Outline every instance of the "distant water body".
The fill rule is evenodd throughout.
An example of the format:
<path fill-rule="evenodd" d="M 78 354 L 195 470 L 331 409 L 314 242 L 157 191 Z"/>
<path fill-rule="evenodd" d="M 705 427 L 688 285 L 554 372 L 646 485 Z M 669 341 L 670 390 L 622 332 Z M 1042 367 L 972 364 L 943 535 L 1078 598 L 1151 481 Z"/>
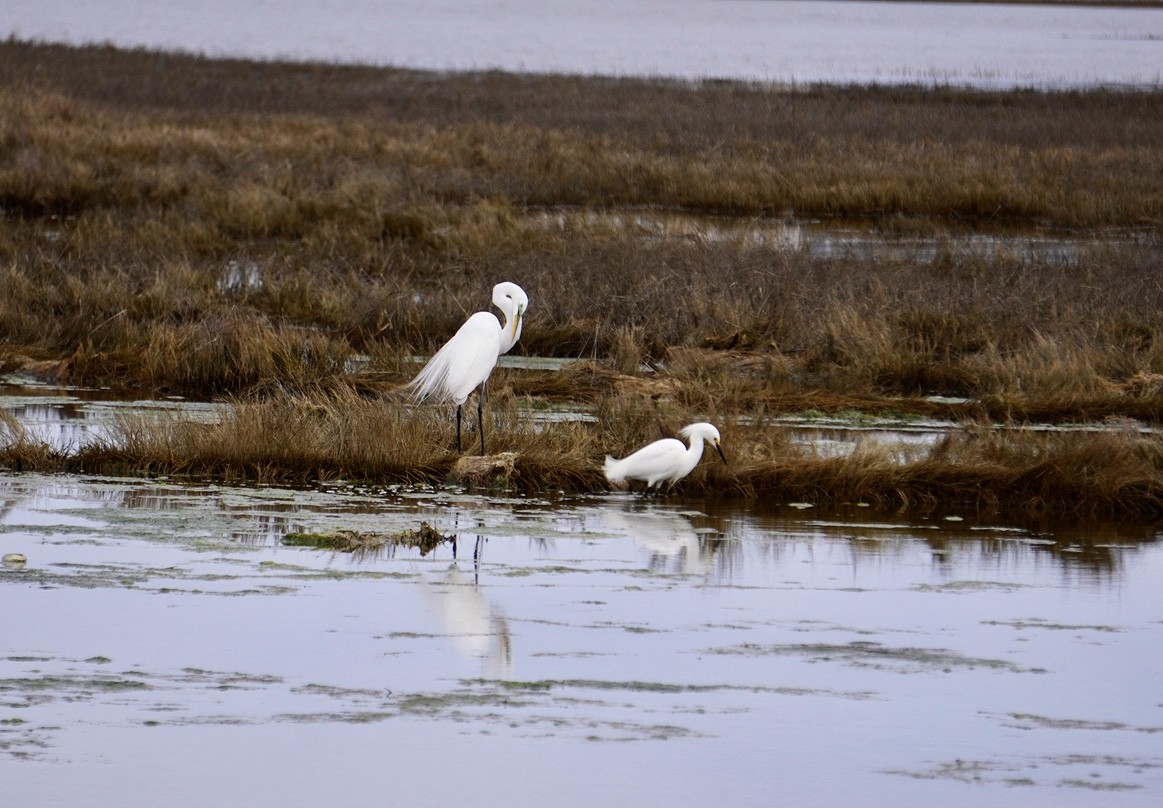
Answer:
<path fill-rule="evenodd" d="M 234 0 L 7 0 L 0 16 L 0 35 L 32 40 L 78 44 L 99 43 L 261 59 L 313 60 L 443 70 L 497 69 L 520 72 L 738 79 L 785 83 L 918 83 L 1000 87 L 1163 87 L 1163 10 L 1140 8 L 788 0 L 254 0 L 243 4 Z"/>

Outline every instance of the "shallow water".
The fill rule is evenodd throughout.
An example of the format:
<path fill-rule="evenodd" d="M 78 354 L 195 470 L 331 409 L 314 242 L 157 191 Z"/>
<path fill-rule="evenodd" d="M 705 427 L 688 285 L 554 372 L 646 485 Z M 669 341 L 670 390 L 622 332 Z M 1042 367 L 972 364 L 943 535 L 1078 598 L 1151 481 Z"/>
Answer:
<path fill-rule="evenodd" d="M 614 495 L 565 500 L 476 497 L 453 490 L 371 490 L 339 485 L 310 490 L 185 485 L 172 482 L 8 474 L 0 477 L 0 550 L 28 558 L 0 569 L 5 625 L 0 668 L 0 766 L 12 805 L 194 805 L 229 792 L 279 805 L 368 804 L 444 805 L 465 800 L 514 805 L 674 804 L 847 804 L 1155 805 L 1163 791 L 1163 617 L 1158 592 L 1163 556 L 1157 532 L 1148 526 L 1016 524 L 949 512 L 913 521 L 854 506 L 828 513 L 799 502 L 759 507 Z M 361 557 L 280 545 L 284 533 L 345 528 L 383 533 L 418 527 L 422 520 L 459 541 L 424 556 L 408 548 Z"/>
<path fill-rule="evenodd" d="M 993 232 L 970 232 L 951 229 L 921 234 L 882 232 L 871 223 L 800 219 L 789 213 L 783 217 L 746 219 L 660 210 L 593 211 L 584 210 L 537 211 L 524 220 L 527 227 L 567 231 L 587 230 L 628 234 L 650 240 L 684 240 L 707 243 L 723 242 L 808 255 L 816 259 L 883 260 L 930 264 L 948 260 L 1011 260 L 1032 264 L 1072 266 L 1109 250 L 1134 251 L 1157 251 L 1160 247 L 1158 235 L 1146 229 L 1066 230 L 996 228 Z"/>
<path fill-rule="evenodd" d="M 66 0 L 7 0 L 1 33 L 39 40 L 184 50 L 216 55 L 384 64 L 425 69 L 482 70 L 737 79 L 793 83 L 965 84 L 982 87 L 1159 86 L 1163 14 L 1152 8 L 1054 6 L 1050 4 L 919 3 L 721 0 L 636 0 L 630 3 L 607 0 L 473 0 L 305 0 L 240 4 L 211 0 L 172 0 L 164 4 L 139 0 L 99 0 L 80 6 Z"/>
<path fill-rule="evenodd" d="M 201 423 L 217 423 L 225 404 L 188 401 L 180 398 L 137 400 L 119 398 L 104 390 L 59 386 L 18 374 L 0 375 L 0 409 L 12 415 L 27 440 L 46 444 L 59 452 L 75 451 L 88 444 L 115 441 L 117 420 L 124 416 L 147 417 L 176 417 Z M 0 432 L 0 441 L 6 441 L 14 437 Z"/>

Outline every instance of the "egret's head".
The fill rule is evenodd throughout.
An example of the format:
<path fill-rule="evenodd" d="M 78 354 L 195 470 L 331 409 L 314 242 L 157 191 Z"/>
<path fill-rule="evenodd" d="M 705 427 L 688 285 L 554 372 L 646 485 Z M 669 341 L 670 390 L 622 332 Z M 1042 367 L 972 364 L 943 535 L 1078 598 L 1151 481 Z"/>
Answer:
<path fill-rule="evenodd" d="M 523 323 L 524 315 L 528 305 L 528 297 L 522 288 L 513 282 L 502 282 L 495 286 L 493 292 L 493 302 L 506 316 L 503 338 L 502 353 L 506 353 L 520 338 Z"/>
<path fill-rule="evenodd" d="M 712 424 L 705 422 L 700 422 L 689 425 L 681 430 L 681 434 L 690 439 L 701 439 L 713 446 L 724 463 L 727 464 L 725 456 L 721 447 L 721 437 L 717 428 Z"/>
<path fill-rule="evenodd" d="M 528 298 L 524 290 L 516 284 L 511 282 L 501 282 L 494 287 L 493 294 L 493 302 L 499 309 L 512 316 L 522 316 L 528 305 Z"/>

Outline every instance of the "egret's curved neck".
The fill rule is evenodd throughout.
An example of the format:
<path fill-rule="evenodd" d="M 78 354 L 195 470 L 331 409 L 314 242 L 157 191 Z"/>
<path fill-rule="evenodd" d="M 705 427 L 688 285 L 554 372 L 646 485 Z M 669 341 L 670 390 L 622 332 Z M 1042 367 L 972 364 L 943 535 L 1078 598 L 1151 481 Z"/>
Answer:
<path fill-rule="evenodd" d="M 700 434 L 694 434 L 690 436 L 690 444 L 686 454 L 690 463 L 692 468 L 698 463 L 704 450 L 704 437 Z"/>
<path fill-rule="evenodd" d="M 505 308 L 503 311 L 505 319 L 501 333 L 501 354 L 505 354 L 516 344 L 520 337 L 523 324 L 523 312 L 518 308 L 515 312 Z"/>

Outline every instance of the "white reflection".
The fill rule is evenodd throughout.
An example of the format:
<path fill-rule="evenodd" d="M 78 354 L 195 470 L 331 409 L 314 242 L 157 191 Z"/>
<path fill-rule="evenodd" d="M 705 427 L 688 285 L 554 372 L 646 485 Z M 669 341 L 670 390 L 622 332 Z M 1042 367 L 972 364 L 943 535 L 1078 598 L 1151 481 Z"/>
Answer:
<path fill-rule="evenodd" d="M 214 423 L 218 421 L 226 404 L 172 400 L 142 400 L 132 401 L 104 400 L 101 393 L 70 388 L 10 384 L 12 376 L 0 377 L 0 410 L 9 417 L 9 422 L 0 425 L 0 444 L 12 444 L 22 440 L 34 443 L 43 443 L 58 452 L 72 452 L 94 444 L 115 444 L 123 431 L 118 425 L 123 418 L 176 419 L 201 423 Z"/>
<path fill-rule="evenodd" d="M 230 260 L 221 272 L 217 282 L 218 292 L 223 295 L 238 294 L 261 291 L 263 287 L 262 269 L 254 262 L 242 263 L 236 260 Z"/>
<path fill-rule="evenodd" d="M 4 408 L 14 419 L 15 428 L 10 428 L 4 438 L 4 443 L 15 443 L 21 440 L 37 443 L 43 443 L 58 451 L 72 451 L 90 443 L 109 440 L 109 423 L 99 421 L 74 401 L 22 402 L 15 404 L 5 404 Z"/>
<path fill-rule="evenodd" d="M 512 639 L 507 619 L 494 610 L 475 580 L 464 574 L 455 561 L 438 581 L 424 579 L 425 601 L 437 616 L 443 628 L 452 639 L 458 651 L 467 657 L 481 659 L 483 679 L 509 679 L 512 672 Z"/>
<path fill-rule="evenodd" d="M 711 571 L 715 553 L 710 543 L 704 541 L 689 519 L 674 511 L 652 509 L 619 511 L 611 509 L 603 515 L 606 527 L 628 536 L 651 554 L 651 566 L 685 574 L 703 575 Z"/>

